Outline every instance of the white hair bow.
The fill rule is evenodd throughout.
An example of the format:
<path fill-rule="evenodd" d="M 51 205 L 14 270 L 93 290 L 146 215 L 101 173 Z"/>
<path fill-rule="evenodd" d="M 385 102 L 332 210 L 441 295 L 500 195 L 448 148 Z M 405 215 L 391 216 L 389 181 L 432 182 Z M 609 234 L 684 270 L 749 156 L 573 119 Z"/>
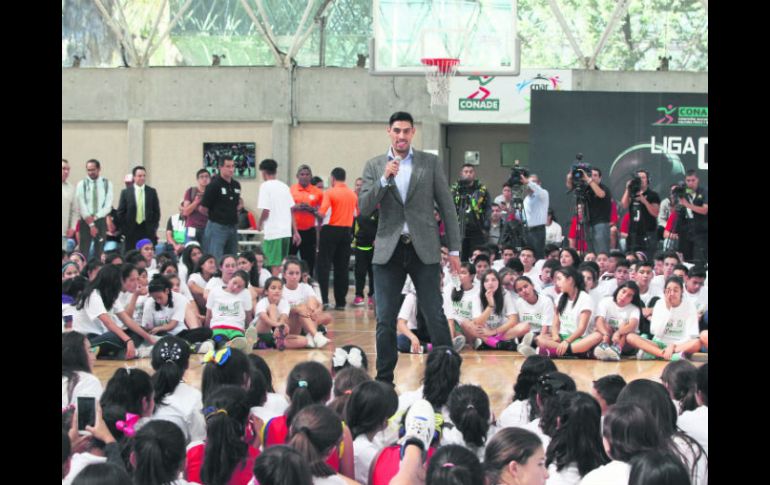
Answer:
<path fill-rule="evenodd" d="M 354 367 L 361 368 L 362 364 L 362 354 L 360 349 L 356 347 L 351 348 L 349 353 L 342 348 L 339 347 L 335 349 L 333 357 L 333 365 L 335 368 L 344 366 L 347 361 Z"/>

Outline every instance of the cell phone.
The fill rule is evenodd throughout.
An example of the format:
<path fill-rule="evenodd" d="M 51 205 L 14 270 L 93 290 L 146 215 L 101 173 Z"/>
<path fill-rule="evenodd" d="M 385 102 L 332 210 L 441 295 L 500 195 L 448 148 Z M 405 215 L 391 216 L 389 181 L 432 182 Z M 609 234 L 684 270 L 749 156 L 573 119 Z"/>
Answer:
<path fill-rule="evenodd" d="M 86 426 L 94 427 L 95 423 L 96 404 L 94 397 L 78 397 L 77 400 L 78 426 L 78 430 L 79 434 L 91 434 L 85 430 Z"/>
<path fill-rule="evenodd" d="M 73 316 L 71 315 L 65 315 L 64 314 L 63 319 L 65 325 L 65 329 L 69 330 L 72 329 L 73 320 Z"/>

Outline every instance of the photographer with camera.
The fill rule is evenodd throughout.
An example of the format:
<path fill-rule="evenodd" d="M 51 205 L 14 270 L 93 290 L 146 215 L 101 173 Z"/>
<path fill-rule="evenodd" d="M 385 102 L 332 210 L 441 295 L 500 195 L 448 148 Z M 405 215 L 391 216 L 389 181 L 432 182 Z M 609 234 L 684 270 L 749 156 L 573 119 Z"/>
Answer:
<path fill-rule="evenodd" d="M 672 239 L 679 239 L 678 247 L 685 261 L 703 265 L 708 261 L 708 194 L 707 189 L 699 186 L 699 180 L 695 170 L 689 170 L 686 174 L 685 183 L 672 187 L 672 208 L 668 226 L 671 232 L 669 236 Z"/>
<path fill-rule="evenodd" d="M 630 217 L 629 222 L 628 241 L 626 247 L 626 251 L 643 251 L 649 260 L 655 253 L 657 248 L 657 217 L 661 200 L 657 193 L 649 189 L 649 173 L 642 169 L 636 171 L 635 175 L 627 183 L 621 202 L 624 208 L 629 210 Z"/>
<path fill-rule="evenodd" d="M 466 262 L 473 249 L 487 243 L 491 212 L 489 193 L 486 187 L 477 180 L 474 166 L 470 164 L 464 164 L 461 171 L 461 178 L 451 186 L 451 194 L 456 207 L 462 239 L 461 259 Z"/>
<path fill-rule="evenodd" d="M 566 185 L 569 190 L 576 192 L 576 196 L 584 199 L 586 212 L 585 216 L 590 230 L 588 241 L 589 250 L 595 252 L 609 252 L 610 243 L 611 191 L 606 185 L 602 184 L 602 174 L 600 169 L 592 167 L 584 163 L 580 163 L 573 166 L 572 170 L 567 174 Z M 582 155 L 578 155 L 578 161 L 582 159 Z"/>

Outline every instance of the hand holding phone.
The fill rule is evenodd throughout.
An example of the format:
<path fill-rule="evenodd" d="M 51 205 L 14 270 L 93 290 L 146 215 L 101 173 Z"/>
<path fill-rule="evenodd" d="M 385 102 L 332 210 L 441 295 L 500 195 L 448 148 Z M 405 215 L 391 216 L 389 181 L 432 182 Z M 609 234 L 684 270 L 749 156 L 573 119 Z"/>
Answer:
<path fill-rule="evenodd" d="M 96 405 L 94 397 L 77 397 L 77 409 L 78 433 L 82 435 L 87 435 L 92 434 L 86 430 L 86 426 L 92 427 L 95 425 L 96 415 Z"/>

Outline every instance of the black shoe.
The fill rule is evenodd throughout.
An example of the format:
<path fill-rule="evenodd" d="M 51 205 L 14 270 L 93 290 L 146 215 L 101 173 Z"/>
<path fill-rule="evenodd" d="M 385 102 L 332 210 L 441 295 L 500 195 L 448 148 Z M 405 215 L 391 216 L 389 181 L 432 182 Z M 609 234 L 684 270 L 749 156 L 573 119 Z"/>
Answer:
<path fill-rule="evenodd" d="M 502 340 L 504 341 L 499 341 L 496 346 L 496 349 L 501 350 L 515 351 L 517 349 L 517 345 L 515 341 L 511 340 L 510 341 L 506 341 Z"/>
<path fill-rule="evenodd" d="M 346 307 L 344 305 L 342 306 L 335 306 L 334 309 L 336 311 L 345 311 Z"/>
<path fill-rule="evenodd" d="M 319 324 L 317 327 L 317 331 L 320 332 L 325 335 L 327 332 L 326 326 L 322 324 Z"/>

